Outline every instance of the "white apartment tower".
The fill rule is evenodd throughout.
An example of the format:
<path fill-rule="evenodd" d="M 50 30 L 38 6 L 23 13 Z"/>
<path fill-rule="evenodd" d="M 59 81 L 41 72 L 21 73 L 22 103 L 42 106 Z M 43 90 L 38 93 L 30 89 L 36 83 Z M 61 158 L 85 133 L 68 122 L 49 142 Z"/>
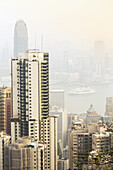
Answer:
<path fill-rule="evenodd" d="M 47 53 L 39 52 L 39 51 L 35 49 L 36 50 L 27 50 L 26 53 L 19 53 L 18 58 L 12 59 L 12 75 L 11 73 L 12 79 L 12 108 L 13 116 L 11 122 L 11 132 L 12 142 L 23 136 L 31 136 L 34 140 L 36 139 L 40 139 L 41 126 L 41 122 L 42 120 L 47 118 L 49 114 L 49 54 Z"/>

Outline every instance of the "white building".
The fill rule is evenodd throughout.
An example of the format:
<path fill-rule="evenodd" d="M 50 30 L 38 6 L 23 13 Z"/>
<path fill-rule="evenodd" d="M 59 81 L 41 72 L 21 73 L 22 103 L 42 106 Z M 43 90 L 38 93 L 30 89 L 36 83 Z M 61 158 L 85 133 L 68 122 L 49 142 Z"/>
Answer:
<path fill-rule="evenodd" d="M 41 122 L 41 120 L 47 118 L 49 114 L 49 54 L 40 52 L 37 50 L 29 50 L 25 53 L 19 54 L 18 58 L 16 59 L 12 59 L 12 102 L 13 116 L 11 122 L 11 132 L 12 142 L 23 136 L 31 136 L 34 140 L 40 138 Z"/>
<path fill-rule="evenodd" d="M 45 169 L 50 170 L 57 170 L 57 118 L 53 116 L 48 117 L 47 119 L 43 119 L 43 122 L 41 124 L 41 129 L 44 129 L 41 132 L 41 142 L 46 145 L 47 145 L 47 155 L 46 153 L 47 160 L 47 164 L 45 165 Z"/>
<path fill-rule="evenodd" d="M 49 114 L 50 112 L 50 116 L 57 116 L 58 120 L 57 118 L 57 126 L 58 140 L 61 140 L 62 144 L 62 148 L 66 147 L 66 139 L 67 125 L 67 111 L 66 110 L 62 108 L 60 109 L 56 107 L 53 107 L 51 108 Z"/>

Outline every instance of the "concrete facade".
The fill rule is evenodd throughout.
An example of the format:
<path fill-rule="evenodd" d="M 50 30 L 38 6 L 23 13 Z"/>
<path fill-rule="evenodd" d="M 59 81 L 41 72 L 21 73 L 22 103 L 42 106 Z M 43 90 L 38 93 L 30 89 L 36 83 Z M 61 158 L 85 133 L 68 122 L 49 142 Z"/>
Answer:
<path fill-rule="evenodd" d="M 31 136 L 34 140 L 40 138 L 41 124 L 42 119 L 46 119 L 48 117 L 49 113 L 49 54 L 47 53 L 42 53 L 37 50 L 29 50 L 25 53 L 19 54 L 18 59 L 12 59 L 12 99 L 13 117 L 11 121 L 11 126 L 12 134 L 11 132 L 12 140 L 13 142 L 19 138 L 19 137 L 26 136 Z"/>

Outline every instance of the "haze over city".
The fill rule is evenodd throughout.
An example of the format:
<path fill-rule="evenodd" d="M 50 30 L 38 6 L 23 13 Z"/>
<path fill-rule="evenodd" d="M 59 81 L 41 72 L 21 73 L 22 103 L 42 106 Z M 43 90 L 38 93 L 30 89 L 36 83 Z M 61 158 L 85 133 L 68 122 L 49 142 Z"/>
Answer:
<path fill-rule="evenodd" d="M 112 50 L 113 38 L 113 9 L 112 11 L 113 4 L 113 0 L 106 1 L 108 0 L 79 0 L 81 1 L 75 0 L 64 0 L 60 1 L 60 0 L 55 1 L 49 0 L 48 1 L 44 0 L 40 1 L 34 0 L 33 1 L 29 0 L 15 0 L 17 1 L 11 0 L 1 1 L 0 12 L 0 20 L 1 26 L 0 30 L 1 44 L 1 51 L 0 60 L 2 57 L 2 49 L 7 47 L 10 51 L 9 56 L 13 56 L 13 39 L 14 31 L 13 33 L 15 22 L 20 19 L 24 20 L 27 24 L 29 37 L 29 48 L 34 48 L 35 44 L 35 34 L 37 34 L 37 47 L 40 48 L 41 35 L 43 32 L 44 40 L 44 49 L 51 52 L 51 59 L 56 53 L 58 58 L 59 53 L 66 49 L 68 52 L 70 57 L 77 57 L 74 55 L 79 53 L 80 55 L 84 53 L 87 55 L 91 55 L 94 47 L 94 42 L 98 40 L 104 41 L 107 50 Z"/>
<path fill-rule="evenodd" d="M 29 0 L 5 0 L 0 3 L 0 39 L 0 106 L 0 170 L 25 170 L 23 169 L 32 170 L 108 170 L 113 169 L 113 1 L 111 0 Z"/>

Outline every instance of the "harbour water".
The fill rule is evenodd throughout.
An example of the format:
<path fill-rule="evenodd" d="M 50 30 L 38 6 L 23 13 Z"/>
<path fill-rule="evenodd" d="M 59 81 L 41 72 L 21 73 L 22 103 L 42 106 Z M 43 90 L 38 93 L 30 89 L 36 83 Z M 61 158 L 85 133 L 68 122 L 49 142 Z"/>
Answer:
<path fill-rule="evenodd" d="M 104 115 L 105 111 L 106 103 L 106 97 L 113 97 L 113 83 L 109 84 L 107 84 L 93 85 L 89 86 L 95 90 L 95 93 L 93 94 L 89 94 L 73 95 L 69 95 L 69 91 L 72 89 L 77 88 L 75 87 L 80 87 L 79 85 L 71 84 L 72 85 L 62 84 L 56 84 L 51 86 L 51 88 L 61 88 L 65 90 L 65 102 L 67 111 L 73 113 L 86 113 L 91 103 L 92 104 L 93 104 L 95 109 L 100 115 Z"/>

